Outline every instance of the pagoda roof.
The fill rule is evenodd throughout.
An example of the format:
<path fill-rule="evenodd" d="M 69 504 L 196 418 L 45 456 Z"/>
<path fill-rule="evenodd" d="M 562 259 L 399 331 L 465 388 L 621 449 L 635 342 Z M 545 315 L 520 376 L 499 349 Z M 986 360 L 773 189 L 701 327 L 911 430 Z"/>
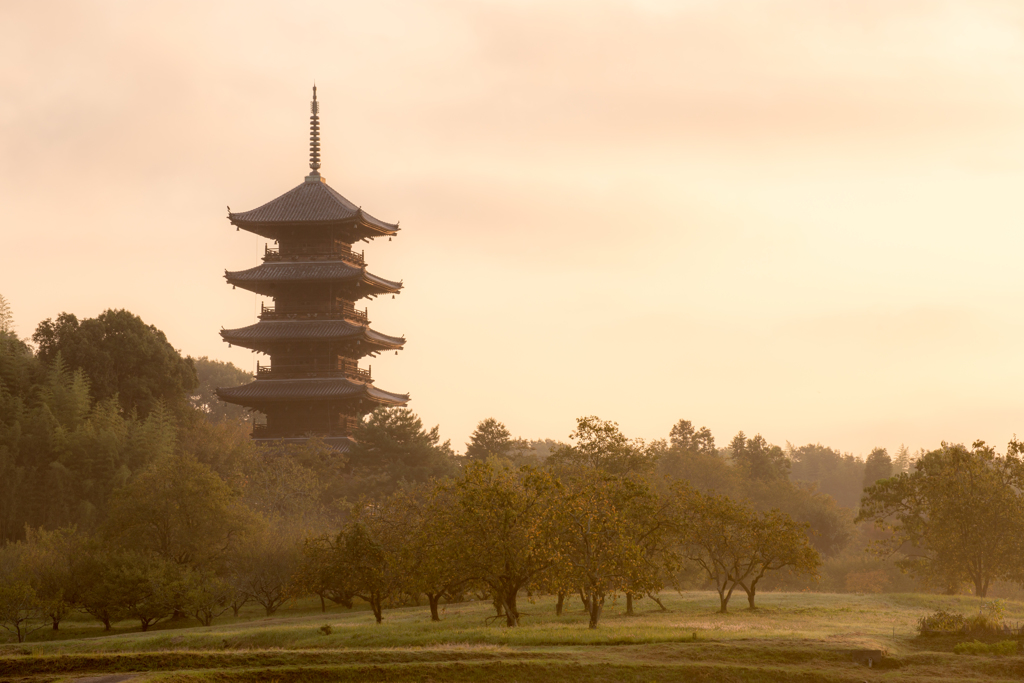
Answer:
<path fill-rule="evenodd" d="M 396 349 L 405 345 L 405 338 L 386 335 L 375 331 L 364 325 L 359 325 L 343 320 L 306 320 L 302 321 L 261 321 L 243 328 L 221 330 L 220 335 L 228 342 L 247 347 L 260 345 L 266 342 L 293 341 L 321 341 L 364 340 L 371 344 L 390 349 Z"/>
<path fill-rule="evenodd" d="M 391 224 L 371 216 L 324 182 L 316 175 L 266 204 L 245 212 L 229 212 L 229 219 L 233 225 L 249 229 L 261 226 L 269 227 L 302 224 L 342 224 L 359 223 L 382 235 L 395 235 L 399 229 L 398 224 Z"/>
<path fill-rule="evenodd" d="M 356 382 L 343 378 L 308 378 L 280 380 L 259 379 L 242 386 L 227 388 L 219 388 L 215 391 L 220 399 L 227 402 L 248 406 L 271 403 L 298 401 L 325 401 L 360 398 L 364 398 L 383 405 L 405 406 L 409 399 L 409 394 L 399 394 L 385 391 L 367 384 Z"/>
<path fill-rule="evenodd" d="M 332 282 L 358 281 L 369 285 L 371 290 L 365 295 L 372 295 L 382 293 L 395 293 L 402 289 L 403 284 L 382 278 L 367 272 L 365 267 L 361 268 L 339 261 L 334 262 L 268 262 L 243 271 L 225 271 L 225 277 L 230 284 L 263 294 L 272 295 L 271 290 L 267 289 L 266 285 L 281 283 Z"/>

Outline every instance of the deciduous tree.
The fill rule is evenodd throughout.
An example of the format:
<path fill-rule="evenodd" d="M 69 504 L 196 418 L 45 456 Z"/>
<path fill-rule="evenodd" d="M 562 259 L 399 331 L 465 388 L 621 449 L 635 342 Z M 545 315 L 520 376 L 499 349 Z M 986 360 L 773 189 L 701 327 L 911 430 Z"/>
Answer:
<path fill-rule="evenodd" d="M 873 521 L 876 526 L 892 534 L 875 546 L 879 554 L 890 555 L 899 550 L 906 556 L 899 564 L 916 575 L 949 588 L 965 582 L 973 584 L 976 596 L 985 597 L 992 581 L 1000 579 L 1020 579 L 1024 574 L 1022 543 L 1024 536 L 1024 466 L 1021 461 L 1022 445 L 1015 440 L 1010 443 L 1006 456 L 1000 456 L 982 441 L 975 442 L 971 448 L 958 444 L 946 444 L 918 459 L 914 471 L 879 481 L 865 491 L 857 521 Z"/>

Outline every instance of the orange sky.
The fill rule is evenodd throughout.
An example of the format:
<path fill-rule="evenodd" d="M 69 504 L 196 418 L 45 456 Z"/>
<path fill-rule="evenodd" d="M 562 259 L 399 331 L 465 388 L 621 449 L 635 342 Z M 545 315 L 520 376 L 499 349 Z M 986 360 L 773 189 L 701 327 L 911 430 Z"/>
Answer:
<path fill-rule="evenodd" d="M 369 303 L 375 329 L 408 337 L 407 351 L 372 361 L 378 387 L 412 393 L 411 407 L 460 449 L 477 421 L 493 415 L 522 437 L 566 439 L 578 415 L 616 419 L 630 437 L 661 438 L 679 417 L 709 426 L 723 446 L 740 428 L 780 444 L 818 442 L 862 455 L 875 446 L 936 447 L 941 440 L 1005 442 L 1024 427 L 1024 360 L 1021 356 L 1024 150 L 1024 3 L 876 0 L 490 2 L 469 0 L 275 3 L 170 1 L 0 4 L 0 292 L 11 302 L 20 335 L 64 310 L 89 318 L 108 308 L 127 308 L 161 329 L 181 352 L 255 366 L 253 353 L 226 347 L 216 332 L 254 322 L 255 295 L 224 285 L 223 270 L 255 266 L 261 242 L 229 226 L 224 209 L 249 210 L 296 186 L 306 173 L 308 89 L 315 78 L 322 107 L 323 173 L 330 185 L 381 219 L 402 222 L 401 237 L 366 247 L 372 273 L 406 282 L 402 296 Z"/>

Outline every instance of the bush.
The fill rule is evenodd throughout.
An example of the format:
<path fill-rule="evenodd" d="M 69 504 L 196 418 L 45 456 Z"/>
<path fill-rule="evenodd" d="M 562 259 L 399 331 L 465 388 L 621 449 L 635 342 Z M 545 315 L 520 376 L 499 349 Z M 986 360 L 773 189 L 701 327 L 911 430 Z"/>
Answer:
<path fill-rule="evenodd" d="M 320 632 L 325 635 L 330 635 L 334 632 L 330 624 L 326 624 L 318 628 Z"/>
<path fill-rule="evenodd" d="M 959 654 L 969 654 L 976 655 L 991 654 L 1001 656 L 1007 656 L 1016 654 L 1018 646 L 1017 641 L 1013 640 L 1007 640 L 991 644 L 986 644 L 974 639 L 972 642 L 964 642 L 957 644 L 954 648 L 954 653 Z"/>
<path fill-rule="evenodd" d="M 965 629 L 967 622 L 963 614 L 957 613 L 950 613 L 943 610 L 939 610 L 928 616 L 922 617 L 918 620 L 919 630 L 922 635 L 927 635 L 931 633 L 953 633 L 962 631 Z"/>

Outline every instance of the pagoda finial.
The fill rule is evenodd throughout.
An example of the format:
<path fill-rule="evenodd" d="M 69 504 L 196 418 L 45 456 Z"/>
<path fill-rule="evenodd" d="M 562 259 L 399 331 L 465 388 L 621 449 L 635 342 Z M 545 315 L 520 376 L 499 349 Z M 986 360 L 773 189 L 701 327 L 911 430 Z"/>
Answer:
<path fill-rule="evenodd" d="M 316 87 L 314 82 L 313 89 L 313 98 L 310 105 L 310 162 L 309 164 L 311 171 L 310 175 L 306 177 L 306 181 L 320 181 L 321 179 L 319 172 L 320 164 L 319 112 L 319 105 L 316 95 Z"/>

